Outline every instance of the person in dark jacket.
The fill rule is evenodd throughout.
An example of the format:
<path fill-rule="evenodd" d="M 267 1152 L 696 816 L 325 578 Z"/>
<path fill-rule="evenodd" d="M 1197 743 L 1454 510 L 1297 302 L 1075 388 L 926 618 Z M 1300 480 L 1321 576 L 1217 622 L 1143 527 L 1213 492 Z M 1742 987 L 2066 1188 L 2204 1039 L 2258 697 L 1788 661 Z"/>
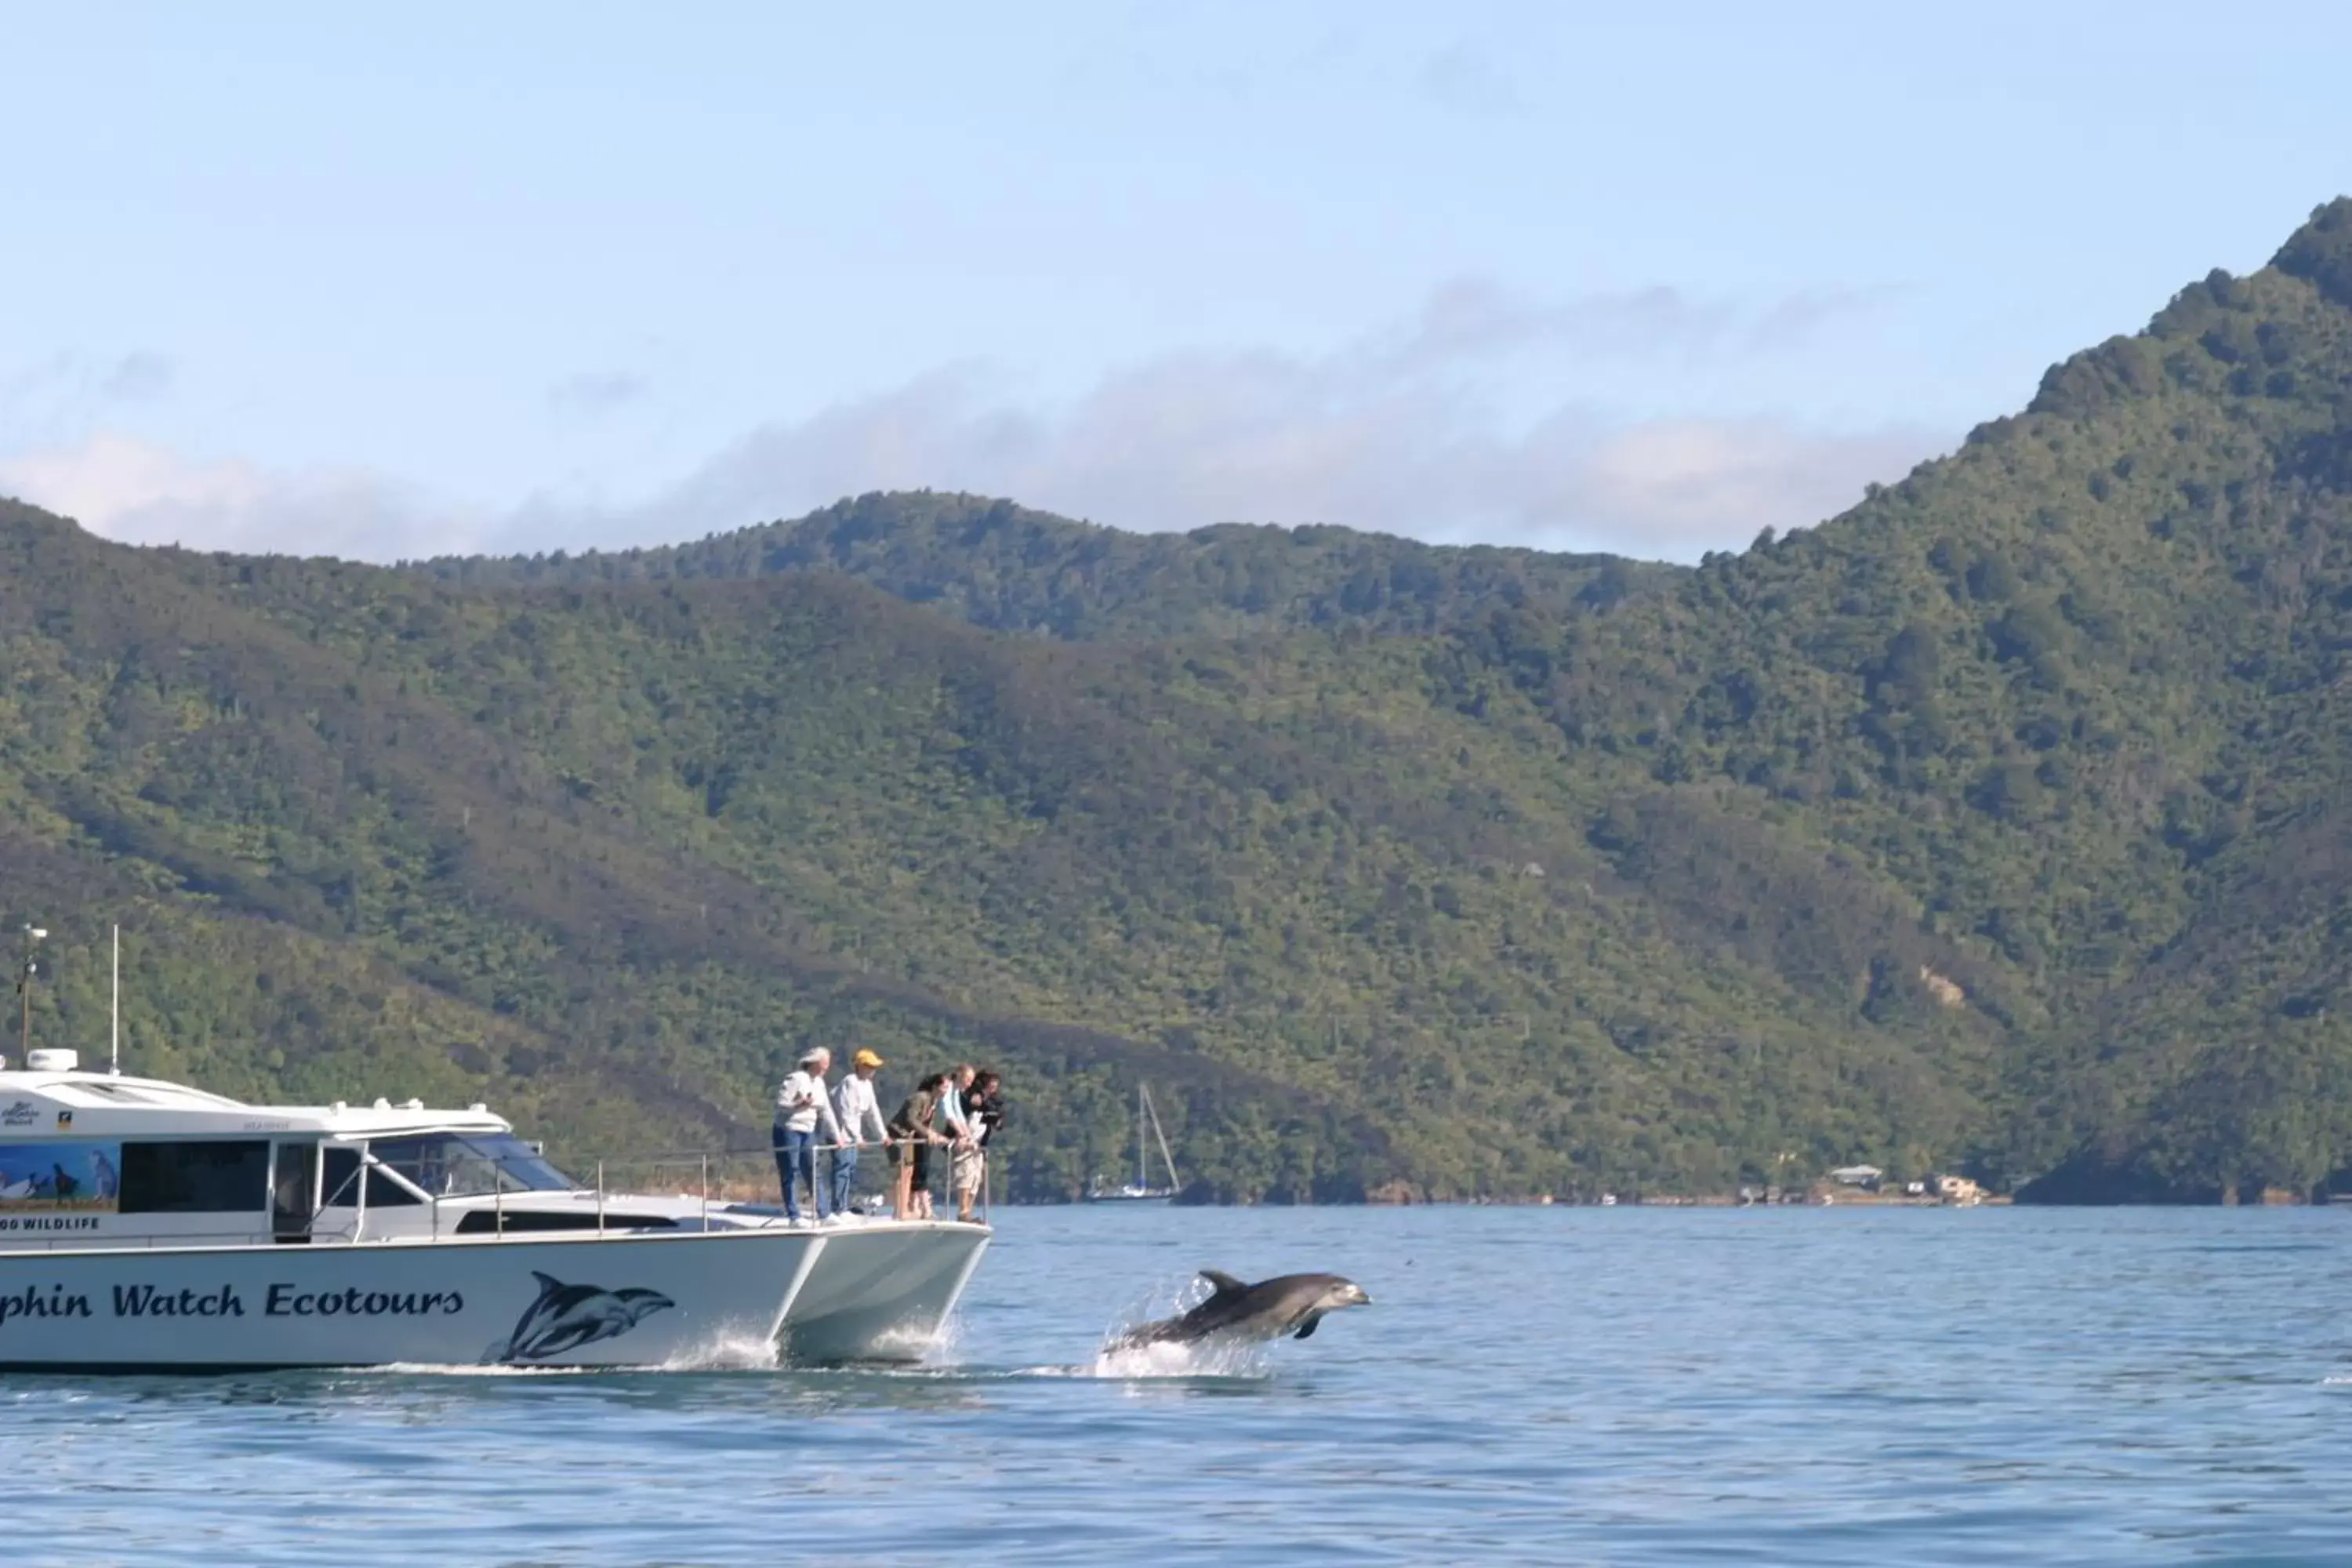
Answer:
<path fill-rule="evenodd" d="M 987 1147 L 995 1131 L 1003 1126 L 1006 1115 L 999 1075 L 992 1071 L 979 1071 L 963 1095 L 963 1112 L 970 1133 L 969 1143 L 956 1151 L 951 1185 L 958 1201 L 960 1221 L 972 1221 L 974 1205 L 984 1185 Z"/>
<path fill-rule="evenodd" d="M 950 1081 L 948 1073 L 936 1073 L 922 1080 L 889 1120 L 890 1156 L 894 1168 L 894 1215 L 900 1219 L 932 1217 L 929 1185 L 930 1148 L 950 1142 L 934 1129 L 940 1100 Z"/>

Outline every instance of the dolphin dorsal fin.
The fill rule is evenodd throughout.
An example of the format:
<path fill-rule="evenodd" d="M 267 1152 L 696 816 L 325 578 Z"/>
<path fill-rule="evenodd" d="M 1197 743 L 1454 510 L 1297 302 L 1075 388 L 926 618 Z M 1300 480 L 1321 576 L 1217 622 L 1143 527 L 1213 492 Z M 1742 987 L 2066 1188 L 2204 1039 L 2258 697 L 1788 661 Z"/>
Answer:
<path fill-rule="evenodd" d="M 1228 1293 L 1242 1291 L 1247 1288 L 1244 1283 L 1234 1277 L 1218 1270 L 1205 1268 L 1199 1271 L 1199 1277 L 1208 1281 L 1213 1288 L 1212 1298 Z"/>

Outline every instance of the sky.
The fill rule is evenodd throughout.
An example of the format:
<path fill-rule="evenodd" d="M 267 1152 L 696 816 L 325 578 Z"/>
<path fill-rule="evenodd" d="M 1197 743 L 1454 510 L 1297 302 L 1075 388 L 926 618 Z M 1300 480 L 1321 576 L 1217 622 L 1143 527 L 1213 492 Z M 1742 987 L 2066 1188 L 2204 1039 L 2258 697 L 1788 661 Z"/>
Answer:
<path fill-rule="evenodd" d="M 610 5 L 0 4 L 9 89 L 0 184 L 0 489 L 124 541 L 375 559 L 656 544 L 790 516 L 872 489 L 969 489 L 1132 530 L 1262 521 L 1685 560 L 1830 516 L 2029 397 L 2047 364 L 2145 320 L 2191 279 L 2258 268 L 2316 204 L 2352 189 L 2352 96 L 2340 89 L 2352 8 L 2283 1 L 2245 18 L 2210 5 L 1380 4 Z"/>

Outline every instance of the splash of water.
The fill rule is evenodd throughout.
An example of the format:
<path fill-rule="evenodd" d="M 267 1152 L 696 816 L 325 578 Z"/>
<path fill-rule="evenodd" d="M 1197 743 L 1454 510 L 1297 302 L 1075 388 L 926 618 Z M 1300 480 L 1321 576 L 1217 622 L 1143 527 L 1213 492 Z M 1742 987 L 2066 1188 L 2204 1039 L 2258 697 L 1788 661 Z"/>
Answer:
<path fill-rule="evenodd" d="M 952 1311 L 931 1330 L 913 1326 L 902 1327 L 877 1336 L 873 1342 L 876 1360 L 908 1362 L 933 1368 L 952 1367 L 959 1360 L 963 1337 L 960 1312 Z"/>
<path fill-rule="evenodd" d="M 781 1350 L 773 1339 L 756 1333 L 724 1327 L 706 1338 L 679 1349 L 653 1369 L 665 1373 L 729 1371 L 772 1371 L 782 1364 Z"/>
<path fill-rule="evenodd" d="M 1210 1298 L 1213 1288 L 1197 1274 L 1187 1274 L 1172 1285 L 1164 1279 L 1129 1307 L 1107 1331 L 1103 1343 L 1090 1366 L 1071 1370 L 1076 1375 L 1128 1380 L 1179 1378 L 1260 1377 L 1270 1375 L 1261 1342 L 1228 1340 L 1186 1342 L 1160 1342 L 1139 1344 L 1122 1343 L 1128 1334 L 1146 1323 L 1183 1313 Z"/>
<path fill-rule="evenodd" d="M 500 1363 L 392 1363 L 354 1366 L 338 1370 L 362 1374 L 454 1377 L 529 1377 L 573 1376 L 609 1369 L 590 1366 L 528 1365 Z"/>
<path fill-rule="evenodd" d="M 1252 1342 L 1213 1341 L 1185 1343 L 1164 1342 L 1139 1345 L 1108 1347 L 1098 1352 L 1090 1368 L 1077 1369 L 1080 1375 L 1122 1380 L 1202 1378 L 1261 1378 L 1272 1375 L 1264 1357 L 1264 1344 Z"/>
<path fill-rule="evenodd" d="M 1145 1323 L 1182 1314 L 1207 1300 L 1213 1291 L 1207 1281 L 1193 1272 L 1173 1278 L 1163 1277 L 1141 1294 L 1131 1300 L 1107 1328 L 1103 1343 L 1106 1353 L 1122 1338 Z"/>

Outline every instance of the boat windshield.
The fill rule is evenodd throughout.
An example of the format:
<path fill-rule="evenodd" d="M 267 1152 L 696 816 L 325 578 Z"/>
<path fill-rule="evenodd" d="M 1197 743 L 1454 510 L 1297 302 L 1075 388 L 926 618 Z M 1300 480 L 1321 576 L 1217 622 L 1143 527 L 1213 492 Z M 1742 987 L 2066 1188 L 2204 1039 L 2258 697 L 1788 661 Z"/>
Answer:
<path fill-rule="evenodd" d="M 373 1140 L 369 1147 L 374 1157 L 431 1197 L 449 1197 L 535 1191 L 573 1191 L 579 1185 L 519 1139 L 509 1134 L 440 1134 L 410 1138 Z"/>

